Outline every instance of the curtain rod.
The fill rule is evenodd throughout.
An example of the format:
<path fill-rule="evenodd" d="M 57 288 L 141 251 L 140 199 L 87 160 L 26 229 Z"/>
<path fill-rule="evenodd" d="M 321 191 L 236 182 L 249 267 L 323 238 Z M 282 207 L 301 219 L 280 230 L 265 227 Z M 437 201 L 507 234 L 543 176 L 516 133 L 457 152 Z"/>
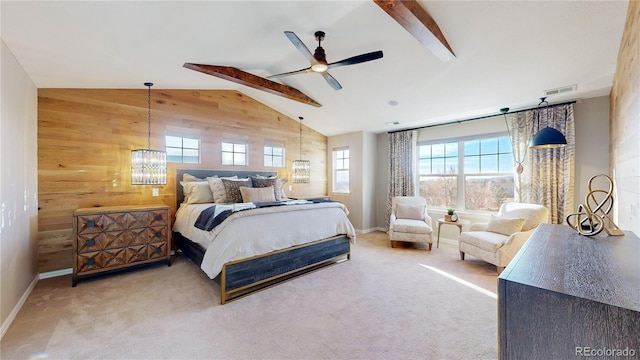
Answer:
<path fill-rule="evenodd" d="M 479 120 L 491 117 L 498 116 L 502 115 L 502 112 L 497 114 L 487 115 L 478 117 L 441 123 L 422 126 L 421 127 L 411 128 L 399 130 L 390 131 L 387 133 L 393 133 L 406 131 L 417 130 L 434 127 L 447 125 L 456 124 L 478 120 Z M 514 114 L 527 111 L 534 110 L 539 108 L 539 106 L 534 107 L 526 108 L 510 112 L 506 112 L 505 114 Z M 546 106 L 543 107 L 546 108 L 554 107 L 576 103 L 575 99 L 574 101 L 570 101 Z"/>

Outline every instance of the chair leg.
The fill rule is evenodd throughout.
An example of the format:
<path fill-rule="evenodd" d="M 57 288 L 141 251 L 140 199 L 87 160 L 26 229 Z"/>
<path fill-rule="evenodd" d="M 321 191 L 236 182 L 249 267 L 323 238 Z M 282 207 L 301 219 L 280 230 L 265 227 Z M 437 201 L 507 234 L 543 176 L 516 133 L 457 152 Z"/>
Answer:
<path fill-rule="evenodd" d="M 465 256 L 465 253 L 461 251 L 459 252 L 460 254 L 460 259 L 463 260 L 464 260 Z"/>
<path fill-rule="evenodd" d="M 394 248 L 395 246 L 395 241 L 391 240 L 390 243 L 391 243 L 391 247 Z"/>
<path fill-rule="evenodd" d="M 432 249 L 432 243 L 429 243 L 428 246 L 428 250 L 431 251 Z"/>

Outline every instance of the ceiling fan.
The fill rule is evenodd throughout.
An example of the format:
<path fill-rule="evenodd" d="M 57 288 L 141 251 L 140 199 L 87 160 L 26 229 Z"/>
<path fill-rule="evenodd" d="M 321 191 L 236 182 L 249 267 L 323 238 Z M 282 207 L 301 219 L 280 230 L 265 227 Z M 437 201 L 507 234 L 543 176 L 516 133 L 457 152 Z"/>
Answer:
<path fill-rule="evenodd" d="M 309 50 L 293 31 L 285 31 L 284 33 L 293 44 L 311 63 L 310 67 L 294 71 L 269 76 L 268 78 L 274 78 L 303 73 L 308 73 L 313 72 L 321 74 L 330 86 L 339 91 L 342 87 L 336 79 L 328 73 L 328 70 L 337 67 L 357 64 L 378 59 L 383 57 L 383 51 L 377 51 L 355 56 L 332 63 L 327 63 L 325 52 L 320 43 L 324 40 L 325 34 L 323 31 L 316 31 L 314 35 L 318 42 L 318 46 L 313 54 Z"/>

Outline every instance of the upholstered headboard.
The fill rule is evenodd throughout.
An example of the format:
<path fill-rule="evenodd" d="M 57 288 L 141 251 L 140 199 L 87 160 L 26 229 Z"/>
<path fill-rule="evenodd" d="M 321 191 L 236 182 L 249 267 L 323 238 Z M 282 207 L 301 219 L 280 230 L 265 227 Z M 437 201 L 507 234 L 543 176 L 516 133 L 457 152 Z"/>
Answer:
<path fill-rule="evenodd" d="M 240 178 L 244 178 L 257 175 L 266 176 L 273 176 L 277 175 L 277 172 L 258 171 L 244 171 L 222 170 L 194 169 L 176 169 L 176 210 L 184 200 L 184 195 L 182 186 L 180 183 L 182 180 L 184 172 L 202 179 L 216 175 L 219 177 L 227 177 L 236 175 Z"/>

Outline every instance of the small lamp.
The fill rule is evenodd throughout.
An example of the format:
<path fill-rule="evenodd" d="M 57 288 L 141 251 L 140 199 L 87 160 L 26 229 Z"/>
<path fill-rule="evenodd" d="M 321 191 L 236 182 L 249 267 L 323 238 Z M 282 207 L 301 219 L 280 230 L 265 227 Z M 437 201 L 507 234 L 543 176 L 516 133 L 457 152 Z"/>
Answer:
<path fill-rule="evenodd" d="M 568 145 L 565 137 L 558 129 L 552 128 L 547 125 L 546 127 L 540 130 L 534 135 L 530 141 L 529 147 L 533 149 L 544 149 L 562 147 Z M 539 107 L 544 103 L 548 104 L 545 97 L 540 98 L 541 101 L 538 105 L 538 123 L 539 125 L 540 116 Z"/>
<path fill-rule="evenodd" d="M 167 181 L 167 174 L 166 151 L 152 150 L 150 146 L 151 104 L 151 87 L 153 83 L 148 82 L 143 84 L 148 87 L 148 149 L 137 149 L 131 151 L 131 185 L 166 185 Z"/>
<path fill-rule="evenodd" d="M 293 183 L 310 183 L 310 160 L 294 160 L 292 163 L 293 179 Z M 302 158 L 302 127 L 301 122 L 302 124 L 303 117 L 299 117 L 300 121 L 300 158 Z"/>

